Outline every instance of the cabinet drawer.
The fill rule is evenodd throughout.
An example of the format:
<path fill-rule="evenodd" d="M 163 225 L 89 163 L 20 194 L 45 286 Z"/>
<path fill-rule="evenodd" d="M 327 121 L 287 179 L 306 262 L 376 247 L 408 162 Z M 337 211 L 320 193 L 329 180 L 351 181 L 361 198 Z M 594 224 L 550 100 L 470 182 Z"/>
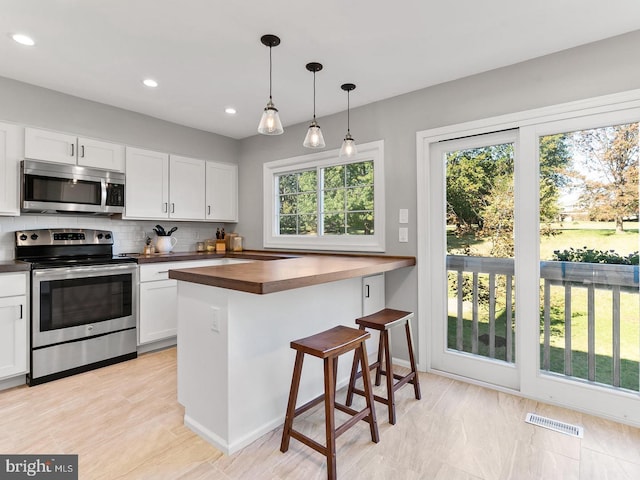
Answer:
<path fill-rule="evenodd" d="M 26 295 L 27 287 L 26 273 L 17 273 L 13 274 L 0 274 L 0 297 L 5 297 L 21 295 Z"/>
<path fill-rule="evenodd" d="M 168 279 L 168 271 L 172 269 L 182 269 L 222 265 L 233 263 L 244 263 L 249 260 L 243 260 L 223 258 L 217 258 L 219 259 L 200 260 L 173 262 L 165 262 L 153 264 L 149 264 L 141 265 L 139 278 L 141 283 L 143 282 L 164 280 Z"/>

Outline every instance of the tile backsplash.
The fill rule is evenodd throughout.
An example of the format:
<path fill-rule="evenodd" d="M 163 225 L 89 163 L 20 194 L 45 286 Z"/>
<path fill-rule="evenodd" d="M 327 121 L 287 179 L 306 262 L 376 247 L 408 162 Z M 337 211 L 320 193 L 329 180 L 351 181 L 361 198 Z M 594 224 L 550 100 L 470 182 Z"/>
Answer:
<path fill-rule="evenodd" d="M 216 228 L 228 227 L 227 231 L 232 232 L 233 225 L 227 225 L 219 223 L 173 221 L 169 219 L 152 221 L 126 220 L 110 217 L 94 217 L 67 215 L 22 215 L 18 217 L 0 217 L 0 260 L 12 260 L 15 256 L 15 231 L 22 230 L 50 228 L 85 228 L 111 230 L 114 235 L 114 254 L 127 253 L 141 253 L 147 237 L 151 237 L 154 243 L 156 236 L 153 230 L 156 224 L 160 224 L 167 230 L 177 225 L 178 230 L 172 234 L 177 240 L 174 252 L 196 251 L 196 242 L 215 237 Z"/>

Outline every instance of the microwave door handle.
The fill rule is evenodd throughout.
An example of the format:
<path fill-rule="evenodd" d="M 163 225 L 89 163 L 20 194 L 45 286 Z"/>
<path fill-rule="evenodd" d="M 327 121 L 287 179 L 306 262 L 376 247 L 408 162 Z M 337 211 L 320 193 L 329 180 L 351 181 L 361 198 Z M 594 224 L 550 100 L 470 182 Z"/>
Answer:
<path fill-rule="evenodd" d="M 105 179 L 101 179 L 101 206 L 103 209 L 106 208 L 107 200 L 107 183 Z"/>

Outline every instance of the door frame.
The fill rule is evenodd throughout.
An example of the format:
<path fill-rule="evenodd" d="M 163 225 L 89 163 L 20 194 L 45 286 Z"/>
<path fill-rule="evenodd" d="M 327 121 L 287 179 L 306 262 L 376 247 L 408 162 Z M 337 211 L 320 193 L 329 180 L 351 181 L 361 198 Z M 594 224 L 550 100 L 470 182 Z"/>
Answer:
<path fill-rule="evenodd" d="M 544 131 L 544 124 L 611 112 L 622 113 L 640 108 L 640 89 L 630 91 L 593 98 L 416 132 L 417 172 L 417 218 L 418 318 L 418 356 L 420 367 L 428 371 L 450 375 L 433 369 L 430 337 L 433 322 L 439 320 L 432 310 L 435 279 L 431 269 L 435 267 L 431 253 L 437 246 L 429 234 L 431 225 L 436 221 L 438 212 L 431 212 L 430 165 L 430 148 L 433 143 L 458 138 L 518 128 L 520 157 L 514 172 L 515 194 L 515 255 L 517 322 L 516 349 L 518 357 L 521 388 L 508 391 L 536 400 L 565 407 L 640 427 L 640 394 L 613 392 L 606 388 L 539 373 L 539 253 L 539 235 L 537 182 L 530 182 L 535 191 L 527 190 L 527 179 L 538 178 L 537 136 Z M 467 380 L 501 390 L 505 389 L 477 379 Z M 528 198 L 536 201 L 523 201 Z"/>

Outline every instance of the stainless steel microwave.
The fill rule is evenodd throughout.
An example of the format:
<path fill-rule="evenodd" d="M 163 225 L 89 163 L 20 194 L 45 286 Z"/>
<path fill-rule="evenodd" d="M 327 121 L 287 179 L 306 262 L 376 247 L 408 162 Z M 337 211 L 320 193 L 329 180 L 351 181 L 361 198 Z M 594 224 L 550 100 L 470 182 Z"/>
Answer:
<path fill-rule="evenodd" d="M 78 213 L 108 215 L 124 212 L 125 190 L 125 177 L 123 173 L 84 167 L 75 165 L 60 164 L 27 160 L 22 160 L 21 165 L 21 211 L 27 213 Z"/>

